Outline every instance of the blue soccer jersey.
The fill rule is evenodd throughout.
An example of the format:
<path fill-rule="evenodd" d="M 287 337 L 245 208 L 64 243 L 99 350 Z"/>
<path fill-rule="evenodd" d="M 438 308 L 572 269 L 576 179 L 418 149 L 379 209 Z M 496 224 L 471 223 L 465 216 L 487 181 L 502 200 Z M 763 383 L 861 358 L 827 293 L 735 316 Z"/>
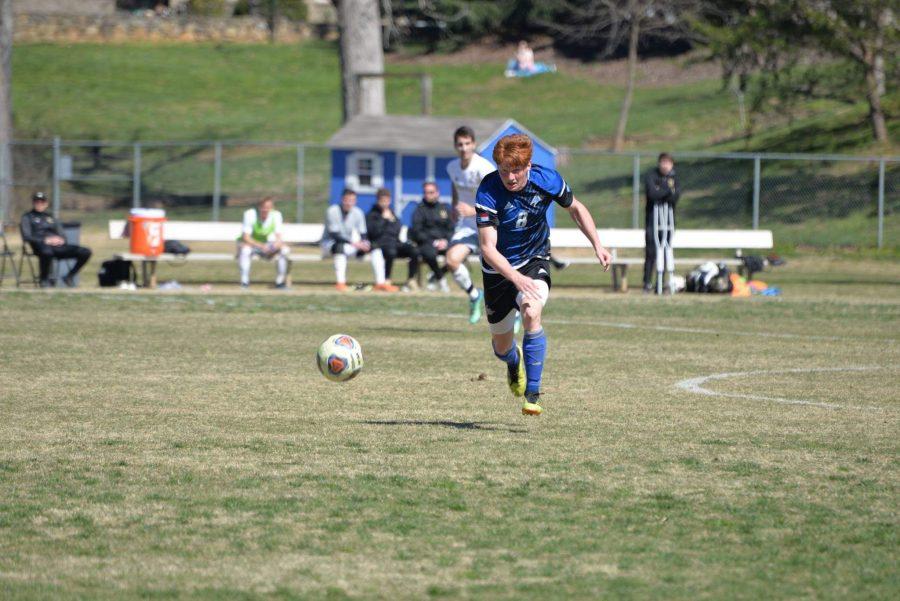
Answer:
<path fill-rule="evenodd" d="M 492 172 L 483 179 L 476 196 L 476 222 L 479 227 L 496 227 L 498 231 L 497 249 L 509 262 L 513 268 L 519 268 L 533 258 L 548 258 L 550 253 L 549 226 L 546 216 L 550 203 L 555 202 L 566 208 L 572 205 L 573 197 L 571 191 L 561 175 L 553 169 L 533 164 L 530 171 L 528 182 L 522 190 L 517 192 L 509 191 L 503 184 L 498 171 Z M 496 271 L 482 260 L 483 271 L 490 273 Z"/>

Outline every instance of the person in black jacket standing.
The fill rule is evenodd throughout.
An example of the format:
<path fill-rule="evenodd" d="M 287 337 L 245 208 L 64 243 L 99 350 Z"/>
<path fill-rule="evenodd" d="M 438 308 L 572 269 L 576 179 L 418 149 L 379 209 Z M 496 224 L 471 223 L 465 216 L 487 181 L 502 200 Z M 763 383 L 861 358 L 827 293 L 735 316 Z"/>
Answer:
<path fill-rule="evenodd" d="M 417 245 L 419 254 L 432 271 L 431 279 L 435 284 L 443 279 L 443 273 L 437 261 L 437 255 L 446 253 L 449 241 L 452 237 L 454 232 L 454 224 L 447 206 L 439 202 L 440 195 L 436 182 L 428 181 L 423 184 L 423 199 L 413 214 L 412 225 L 409 231 L 409 239 Z M 443 281 L 442 289 L 448 291 L 446 281 Z"/>
<path fill-rule="evenodd" d="M 379 188 L 376 194 L 376 201 L 366 218 L 368 237 L 372 245 L 373 261 L 376 254 L 380 252 L 383 258 L 385 283 L 382 288 L 386 291 L 396 291 L 396 287 L 392 283 L 391 278 L 394 259 L 398 257 L 409 259 L 407 287 L 417 287 L 417 280 L 419 255 L 416 247 L 409 243 L 400 241 L 400 234 L 402 225 L 391 207 L 391 192 L 385 188 Z"/>
<path fill-rule="evenodd" d="M 645 224 L 645 259 L 643 275 L 643 288 L 645 293 L 652 291 L 652 274 L 655 270 L 656 260 L 656 251 L 653 228 L 654 213 L 653 209 L 655 205 L 668 204 L 672 212 L 674 224 L 674 209 L 680 196 L 681 191 L 675 171 L 673 157 L 668 153 L 660 153 L 657 168 L 646 174 L 644 181 L 646 197 Z"/>
<path fill-rule="evenodd" d="M 72 288 L 75 284 L 74 277 L 90 258 L 92 253 L 89 248 L 75 245 L 67 244 L 62 228 L 57 220 L 47 211 L 48 201 L 43 192 L 37 192 L 32 196 L 33 209 L 22 216 L 20 224 L 20 229 L 23 242 L 28 243 L 39 260 L 39 278 L 41 288 L 52 286 L 49 278 L 52 259 L 76 259 L 74 266 L 63 279 L 65 285 Z"/>

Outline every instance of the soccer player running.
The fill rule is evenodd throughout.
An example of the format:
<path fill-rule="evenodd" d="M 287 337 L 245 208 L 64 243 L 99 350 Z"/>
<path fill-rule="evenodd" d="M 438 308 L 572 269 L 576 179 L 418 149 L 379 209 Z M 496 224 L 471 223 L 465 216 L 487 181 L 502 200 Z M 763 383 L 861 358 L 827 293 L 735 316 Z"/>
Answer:
<path fill-rule="evenodd" d="M 542 309 L 548 299 L 551 282 L 549 273 L 550 229 L 545 215 L 551 202 L 555 202 L 568 211 L 579 228 L 589 240 L 601 265 L 608 270 L 612 256 L 600 243 L 594 222 L 588 210 L 576 199 L 559 173 L 552 169 L 531 163 L 533 148 L 531 139 L 527 135 L 517 134 L 500 138 L 492 154 L 499 170 L 485 177 L 477 192 L 475 207 L 484 274 L 485 303 L 495 356 L 507 364 L 507 380 L 514 397 L 525 397 L 521 412 L 526 415 L 541 415 L 540 389 L 547 344 L 541 321 Z M 525 335 L 521 348 L 516 344 L 513 331 L 516 309 L 524 316 Z"/>
<path fill-rule="evenodd" d="M 476 153 L 475 136 L 474 132 L 469 126 L 463 126 L 454 131 L 454 147 L 459 157 L 447 164 L 447 173 L 452 183 L 453 197 L 453 207 L 457 220 L 454 232 L 446 252 L 446 267 L 452 274 L 454 280 L 469 297 L 469 321 L 473 324 L 477 323 L 481 317 L 483 292 L 475 287 L 466 264 L 467 257 L 473 252 L 478 252 L 478 244 L 479 238 L 475 221 L 475 195 L 484 177 L 495 170 L 494 166 L 486 159 Z"/>

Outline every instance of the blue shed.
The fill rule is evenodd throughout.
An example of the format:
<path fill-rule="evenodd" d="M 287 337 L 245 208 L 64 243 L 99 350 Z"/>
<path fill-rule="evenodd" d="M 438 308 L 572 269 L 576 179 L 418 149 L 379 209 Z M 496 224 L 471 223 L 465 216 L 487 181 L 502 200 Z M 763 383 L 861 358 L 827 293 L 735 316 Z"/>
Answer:
<path fill-rule="evenodd" d="M 534 143 L 533 162 L 555 168 L 557 151 L 513 119 L 472 119 L 449 117 L 386 115 L 382 116 L 360 115 L 352 119 L 333 135 L 328 143 L 331 153 L 332 165 L 330 189 L 330 203 L 338 203 L 343 188 L 352 188 L 358 193 L 358 205 L 365 213 L 374 205 L 376 189 L 385 187 L 391 190 L 395 211 L 408 226 L 416 204 L 421 200 L 423 183 L 427 180 L 437 181 L 442 201 L 449 204 L 452 198 L 451 185 L 446 170 L 447 164 L 456 157 L 453 145 L 453 134 L 458 127 L 466 124 L 476 132 L 477 152 L 492 162 L 493 149 L 499 139 L 507 134 L 522 133 L 529 135 Z M 551 209 L 548 214 L 551 226 L 555 218 Z"/>

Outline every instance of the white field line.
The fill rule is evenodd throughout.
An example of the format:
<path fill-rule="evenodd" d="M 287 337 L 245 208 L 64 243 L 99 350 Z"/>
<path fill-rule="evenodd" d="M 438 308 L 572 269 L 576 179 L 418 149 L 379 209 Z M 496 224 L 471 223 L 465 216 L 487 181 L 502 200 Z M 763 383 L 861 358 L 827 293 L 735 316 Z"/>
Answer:
<path fill-rule="evenodd" d="M 810 406 L 831 409 L 847 409 L 876 410 L 876 407 L 863 407 L 785 398 L 742 393 L 721 392 L 709 389 L 704 386 L 707 382 L 739 377 L 762 375 L 814 373 L 833 372 L 859 372 L 885 369 L 879 366 L 854 366 L 852 367 L 817 368 L 802 368 L 718 373 L 682 380 L 676 383 L 675 387 L 688 392 L 710 396 L 768 401 L 784 404 Z"/>

